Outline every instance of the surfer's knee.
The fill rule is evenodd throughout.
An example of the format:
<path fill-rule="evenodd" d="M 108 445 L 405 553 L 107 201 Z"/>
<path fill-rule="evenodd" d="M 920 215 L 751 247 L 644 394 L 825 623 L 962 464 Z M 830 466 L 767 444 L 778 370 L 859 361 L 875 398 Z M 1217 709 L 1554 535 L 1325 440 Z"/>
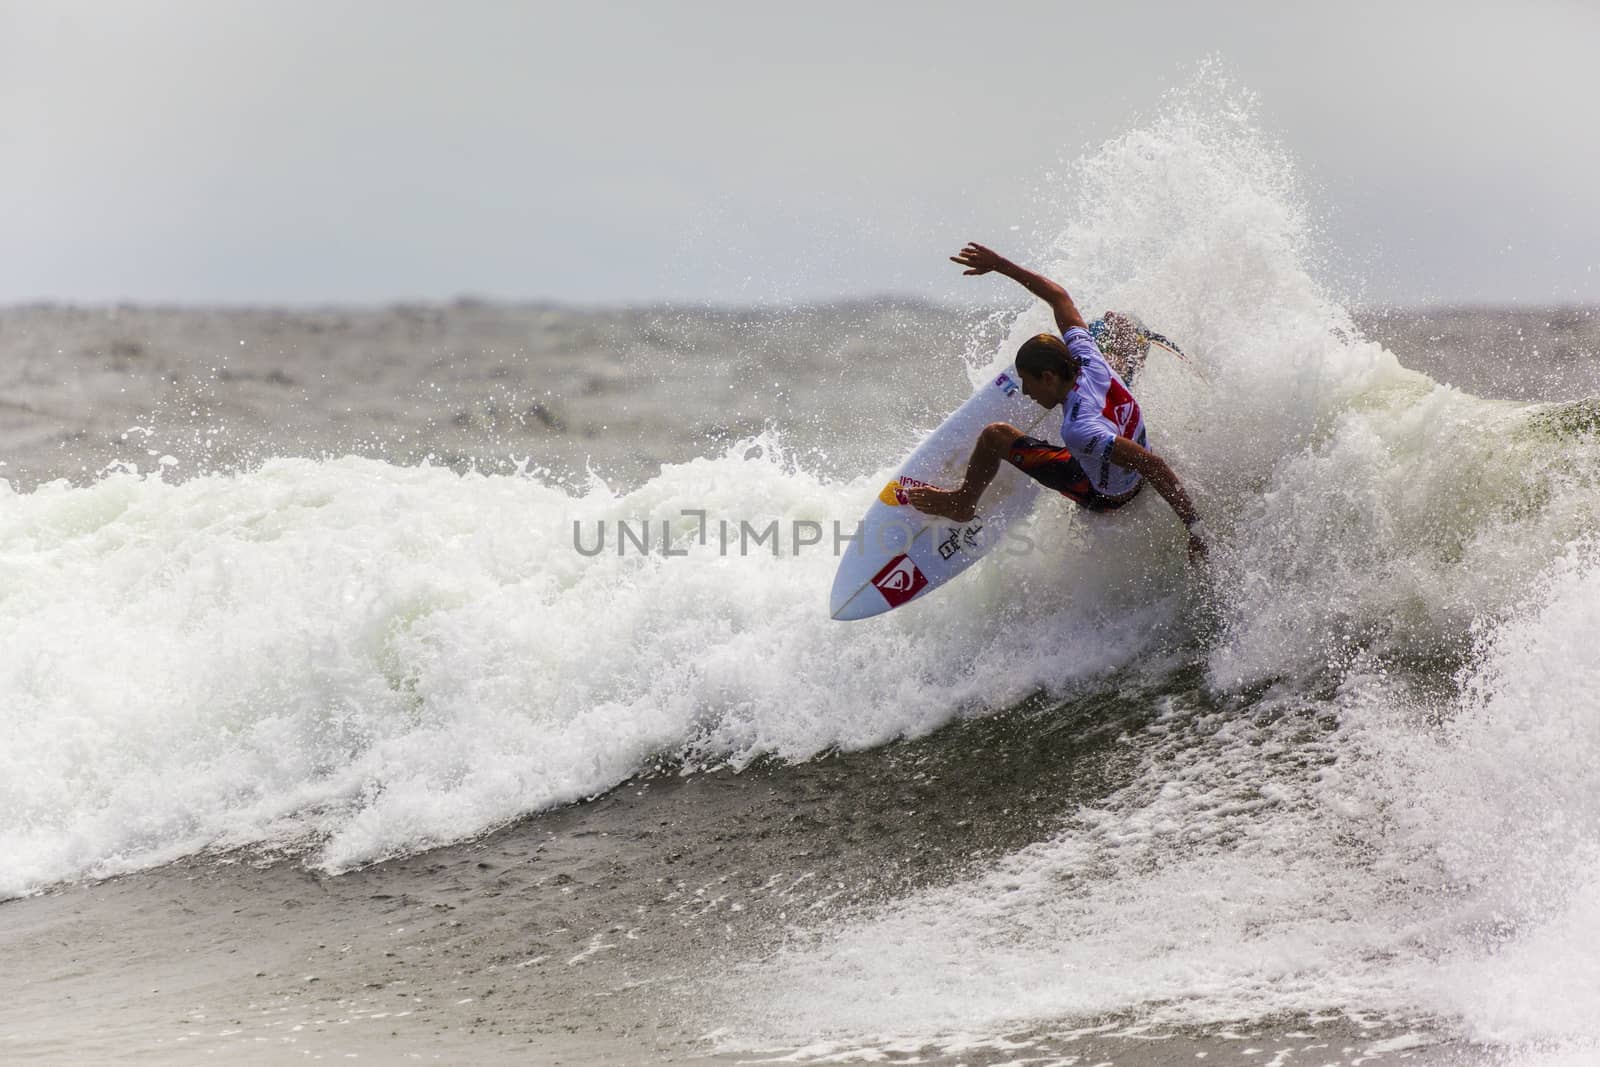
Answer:
<path fill-rule="evenodd" d="M 985 427 L 980 436 L 980 442 L 989 448 L 1001 453 L 1008 452 L 1014 443 L 1023 436 L 1022 432 L 1015 427 L 1001 422 L 995 422 Z"/>

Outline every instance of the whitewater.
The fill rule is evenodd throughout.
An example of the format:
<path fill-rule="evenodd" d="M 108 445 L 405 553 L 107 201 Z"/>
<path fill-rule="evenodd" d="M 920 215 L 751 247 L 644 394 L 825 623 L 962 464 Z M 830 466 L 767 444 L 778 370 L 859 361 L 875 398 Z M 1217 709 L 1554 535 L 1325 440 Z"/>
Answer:
<path fill-rule="evenodd" d="M 1029 736 L 1087 728 L 1057 709 L 1137 705 L 1092 759 L 1114 770 L 1106 789 L 1064 799 L 1042 830 L 998 854 L 953 861 L 904 890 L 786 913 L 723 970 L 671 974 L 670 1013 L 707 1055 L 980 1059 L 1067 1048 L 1084 1033 L 1211 1035 L 1287 1021 L 1385 1027 L 1391 1053 L 1436 1045 L 1531 1063 L 1590 1063 L 1600 1052 L 1600 484 L 1600 418 L 1581 394 L 1531 400 L 1513 384 L 1549 372 L 1529 351 L 1465 342 L 1417 370 L 1331 290 L 1312 206 L 1291 161 L 1257 126 L 1248 94 L 1205 84 L 1080 160 L 1056 197 L 1059 229 L 1002 249 L 1066 284 L 1084 309 L 1130 309 L 1195 355 L 1205 379 L 1155 353 L 1137 387 L 1155 448 L 1183 475 L 1216 540 L 1207 571 L 1186 566 L 1180 528 L 1158 499 L 1103 517 L 1044 500 L 1024 528 L 1028 551 L 996 554 L 934 597 L 862 624 L 827 618 L 836 528 L 851 528 L 906 450 L 1049 318 L 1039 305 L 969 315 L 903 308 L 814 308 L 799 320 L 642 310 L 617 323 L 542 308 L 512 319 L 565 331 L 523 392 L 500 377 L 465 419 L 430 413 L 418 398 L 463 389 L 461 361 L 434 359 L 401 439 L 333 411 L 355 392 L 332 359 L 284 365 L 305 406 L 338 392 L 309 448 L 285 447 L 271 381 L 233 353 L 204 352 L 205 388 L 124 411 L 103 385 L 90 437 L 14 436 L 8 463 L 45 472 L 0 483 L 0 897 L 29 898 L 181 861 L 304 871 L 337 883 L 657 778 L 783 784 L 780 768 L 879 758 L 992 718 Z M 287 334 L 226 316 L 204 328 L 282 350 Z M 20 350 L 67 313 L 13 313 L 5 338 Z M 754 547 L 700 535 L 723 520 L 778 534 Z M 960 778 L 944 777 L 933 807 L 984 804 Z M 145 377 L 133 355 L 105 373 L 113 384 Z M 87 457 L 77 470 L 53 463 L 66 439 Z M 622 525 L 651 531 L 648 551 L 618 538 Z M 871 762 L 839 788 L 867 796 Z M 505 412 L 539 424 L 508 441 Z"/>

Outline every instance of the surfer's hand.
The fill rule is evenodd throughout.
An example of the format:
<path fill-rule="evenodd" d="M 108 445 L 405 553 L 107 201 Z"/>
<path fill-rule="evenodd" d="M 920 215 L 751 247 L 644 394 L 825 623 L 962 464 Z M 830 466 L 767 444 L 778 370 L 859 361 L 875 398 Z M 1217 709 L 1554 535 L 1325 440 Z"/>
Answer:
<path fill-rule="evenodd" d="M 1208 546 L 1198 533 L 1191 530 L 1188 535 L 1187 555 L 1190 564 L 1198 564 L 1204 562 L 1208 555 Z"/>
<path fill-rule="evenodd" d="M 967 268 L 963 273 L 967 275 L 982 275 L 1002 268 L 1008 261 L 990 249 L 974 242 L 970 242 L 955 256 L 951 257 L 951 261 Z"/>

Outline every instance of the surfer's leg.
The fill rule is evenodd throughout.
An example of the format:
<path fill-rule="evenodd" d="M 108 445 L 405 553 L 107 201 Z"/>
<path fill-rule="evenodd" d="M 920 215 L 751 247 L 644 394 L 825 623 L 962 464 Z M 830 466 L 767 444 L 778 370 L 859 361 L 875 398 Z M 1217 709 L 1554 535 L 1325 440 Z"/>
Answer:
<path fill-rule="evenodd" d="M 1024 436 L 1021 431 L 1006 423 L 996 423 L 988 425 L 981 434 L 970 459 L 962 485 L 954 490 L 942 490 L 929 487 L 915 487 L 907 490 L 907 500 L 919 511 L 960 522 L 966 522 L 975 515 L 977 502 L 998 471 L 1001 461 L 1009 455 L 1013 443 Z"/>
<path fill-rule="evenodd" d="M 1086 473 L 1067 448 L 1031 437 L 1021 436 L 1013 442 L 1007 454 L 1008 462 L 1039 483 L 1080 503 L 1085 503 L 1097 495 Z"/>
<path fill-rule="evenodd" d="M 1124 495 L 1116 497 L 1108 496 L 1095 489 L 1086 472 L 1065 447 L 1023 435 L 1014 443 L 1008 455 L 1008 461 L 1040 484 L 1057 492 L 1091 512 L 1106 512 L 1116 510 L 1132 500 L 1144 485 L 1143 479 Z"/>

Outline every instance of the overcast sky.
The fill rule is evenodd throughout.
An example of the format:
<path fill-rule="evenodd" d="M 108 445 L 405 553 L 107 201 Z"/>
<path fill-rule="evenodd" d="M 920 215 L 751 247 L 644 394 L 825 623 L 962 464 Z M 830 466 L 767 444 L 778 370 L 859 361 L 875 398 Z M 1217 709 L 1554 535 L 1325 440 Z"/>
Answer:
<path fill-rule="evenodd" d="M 1262 100 L 1262 124 L 1296 157 L 1338 258 L 1355 266 L 1370 301 L 1600 302 L 1600 62 L 1600 4 L 1583 2 L 1331 4 L 1063 3 L 540 3 L 248 0 L 0 0 L 0 301 L 363 302 L 479 296 L 606 303 L 664 300 L 768 302 L 893 292 L 942 299 L 972 292 L 942 259 L 969 237 L 1027 245 L 1009 227 L 1039 223 L 1038 177 L 1159 109 L 1161 96 L 1212 52 Z"/>

